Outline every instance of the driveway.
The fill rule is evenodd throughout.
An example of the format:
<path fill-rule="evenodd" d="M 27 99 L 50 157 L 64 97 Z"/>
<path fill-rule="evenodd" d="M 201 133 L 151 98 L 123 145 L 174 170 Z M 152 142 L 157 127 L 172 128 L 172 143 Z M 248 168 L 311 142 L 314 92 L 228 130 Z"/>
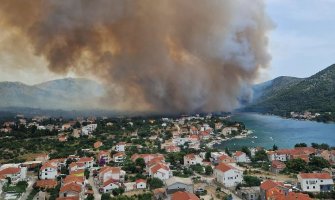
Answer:
<path fill-rule="evenodd" d="M 93 174 L 91 171 L 88 181 L 89 183 L 92 187 L 94 194 L 94 199 L 96 200 L 100 200 L 101 198 L 101 194 L 100 194 L 96 185 L 93 178 Z"/>

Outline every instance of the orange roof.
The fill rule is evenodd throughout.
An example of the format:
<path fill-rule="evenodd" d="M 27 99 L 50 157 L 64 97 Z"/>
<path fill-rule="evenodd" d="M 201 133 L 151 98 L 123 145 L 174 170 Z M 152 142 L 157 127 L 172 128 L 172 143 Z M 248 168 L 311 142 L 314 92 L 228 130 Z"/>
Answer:
<path fill-rule="evenodd" d="M 236 151 L 235 154 L 235 156 L 240 156 L 246 154 L 244 152 L 240 151 Z"/>
<path fill-rule="evenodd" d="M 299 174 L 301 178 L 306 179 L 332 179 L 329 173 L 301 173 Z"/>
<path fill-rule="evenodd" d="M 94 143 L 94 148 L 98 148 L 102 146 L 104 144 L 100 141 L 98 141 Z"/>
<path fill-rule="evenodd" d="M 231 166 L 224 163 L 221 163 L 214 168 L 223 172 L 230 171 L 228 170 L 234 169 L 235 169 L 235 168 Z"/>
<path fill-rule="evenodd" d="M 57 169 L 57 166 L 50 163 L 51 162 L 47 162 L 39 169 L 41 170 L 45 170 L 43 169 L 50 168 Z"/>
<path fill-rule="evenodd" d="M 112 172 L 113 174 L 120 173 L 121 169 L 118 167 L 113 167 L 108 166 L 101 168 L 99 172 L 100 174 L 104 174 L 108 172 Z"/>
<path fill-rule="evenodd" d="M 193 154 L 188 154 L 184 156 L 188 159 L 195 159 L 195 154 L 191 153 Z"/>
<path fill-rule="evenodd" d="M 114 179 L 110 179 L 108 180 L 103 183 L 103 187 L 105 187 L 111 184 L 111 183 L 115 183 L 114 184 L 118 185 L 118 181 Z"/>
<path fill-rule="evenodd" d="M 173 193 L 172 196 L 171 200 L 199 200 L 199 199 L 195 194 L 187 192 L 178 191 L 178 192 Z"/>
<path fill-rule="evenodd" d="M 218 156 L 218 160 L 223 161 L 228 160 L 230 162 L 234 162 L 235 160 L 229 156 L 224 154 L 222 155 L 219 157 Z"/>
<path fill-rule="evenodd" d="M 37 180 L 36 185 L 36 187 L 45 188 L 55 188 L 57 185 L 57 181 L 55 180 L 49 179 L 45 179 L 47 180 Z"/>
<path fill-rule="evenodd" d="M 80 174 L 84 173 L 85 170 L 83 169 L 78 169 L 74 171 L 71 171 L 70 173 L 71 175 Z"/>
<path fill-rule="evenodd" d="M 151 171 L 154 175 L 158 170 L 162 169 L 166 169 L 165 170 L 169 171 L 169 168 L 165 165 L 161 163 L 158 163 L 151 168 Z"/>
<path fill-rule="evenodd" d="M 289 192 L 288 195 L 287 195 L 285 200 L 312 200 L 309 196 L 308 194 L 298 193 L 293 192 Z"/>
<path fill-rule="evenodd" d="M 93 158 L 91 157 L 84 157 L 80 158 L 77 162 L 79 163 L 84 162 L 92 162 L 93 160 Z"/>
<path fill-rule="evenodd" d="M 7 168 L 6 168 L 0 171 L 0 175 L 2 175 L 15 174 L 20 173 L 21 169 L 16 167 L 9 167 Z"/>
<path fill-rule="evenodd" d="M 64 178 L 66 179 L 63 179 L 63 181 L 64 185 L 69 183 L 76 182 L 78 183 L 79 181 L 80 183 L 84 182 L 84 177 L 82 176 L 69 175 Z"/>
<path fill-rule="evenodd" d="M 74 183 L 70 183 L 66 185 L 64 185 L 64 186 L 60 188 L 60 192 L 74 191 L 75 192 L 80 193 L 82 189 L 81 186 L 81 185 Z"/>
<path fill-rule="evenodd" d="M 273 160 L 271 164 L 272 167 L 278 169 L 282 169 L 286 167 L 285 163 L 282 162 L 277 160 Z"/>
<path fill-rule="evenodd" d="M 138 179 L 137 178 L 136 183 L 141 183 L 142 182 L 146 183 L 146 180 L 142 179 Z"/>
<path fill-rule="evenodd" d="M 262 182 L 260 186 L 261 189 L 264 190 L 268 190 L 276 187 L 282 184 L 280 184 L 280 183 L 272 181 L 273 180 L 267 180 L 263 182 Z"/>

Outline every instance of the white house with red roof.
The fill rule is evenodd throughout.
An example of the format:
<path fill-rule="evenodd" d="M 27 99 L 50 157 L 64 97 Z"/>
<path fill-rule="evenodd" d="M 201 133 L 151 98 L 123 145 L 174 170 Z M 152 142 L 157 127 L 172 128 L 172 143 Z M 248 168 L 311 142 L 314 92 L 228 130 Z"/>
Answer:
<path fill-rule="evenodd" d="M 94 163 L 94 158 L 90 157 L 81 157 L 77 162 L 77 163 L 81 163 L 84 164 L 85 168 L 92 168 Z"/>
<path fill-rule="evenodd" d="M 107 166 L 102 168 L 101 168 L 98 175 L 100 182 L 102 183 L 106 182 L 106 181 L 111 179 L 122 182 L 124 181 L 124 179 L 126 172 L 122 170 L 118 167 L 113 167 Z"/>
<path fill-rule="evenodd" d="M 110 152 L 108 151 L 100 151 L 97 156 L 97 162 L 100 163 L 103 159 L 104 161 L 104 163 L 109 163 L 111 159 L 110 154 Z"/>
<path fill-rule="evenodd" d="M 73 182 L 66 185 L 64 185 L 60 188 L 59 197 L 67 197 L 65 198 L 74 197 L 78 197 L 80 199 L 84 199 L 84 192 L 83 187 L 79 184 Z"/>
<path fill-rule="evenodd" d="M 69 169 L 68 167 L 70 174 L 71 174 L 79 170 L 85 170 L 85 165 L 84 163 L 72 162 L 73 163 L 69 164 Z"/>
<path fill-rule="evenodd" d="M 108 180 L 104 182 L 103 183 L 100 189 L 101 192 L 105 193 L 109 193 L 113 191 L 113 190 L 121 187 L 121 185 L 118 181 L 111 178 L 111 179 Z"/>
<path fill-rule="evenodd" d="M 16 166 L 18 165 L 14 165 L 6 167 L 8 166 L 2 167 L 0 169 L 0 179 L 4 179 L 8 177 L 12 179 L 10 180 L 14 183 L 18 183 L 16 182 L 22 181 L 26 179 L 27 172 L 27 168 L 26 167 Z"/>
<path fill-rule="evenodd" d="M 56 164 L 52 162 L 46 162 L 40 169 L 39 174 L 39 178 L 42 179 L 55 179 L 57 177 L 58 173 L 58 168 L 57 164 Z"/>
<path fill-rule="evenodd" d="M 233 158 L 234 158 L 236 162 L 240 162 L 243 163 L 248 162 L 251 160 L 247 157 L 246 153 L 245 153 L 241 151 L 237 151 L 233 154 Z"/>
<path fill-rule="evenodd" d="M 232 165 L 227 164 L 223 163 L 221 163 L 215 167 L 214 172 L 214 176 L 216 180 L 217 181 L 222 184 L 226 187 L 235 187 L 237 184 L 242 183 L 243 179 L 243 172 L 242 170 L 232 166 Z"/>
<path fill-rule="evenodd" d="M 153 177 L 161 179 L 161 180 L 165 180 L 171 177 L 172 177 L 172 172 L 168 166 L 164 163 L 159 162 L 151 166 L 148 171 L 150 176 Z"/>
<path fill-rule="evenodd" d="M 118 163 L 120 163 L 124 161 L 126 157 L 126 154 L 122 152 L 119 152 L 113 155 L 113 162 Z"/>
<path fill-rule="evenodd" d="M 136 189 L 146 189 L 147 185 L 147 184 L 146 180 L 142 179 L 138 179 L 137 181 L 136 179 Z"/>
<path fill-rule="evenodd" d="M 193 154 L 188 154 L 184 156 L 184 166 L 189 166 L 198 164 L 202 164 L 203 159 L 199 156 L 192 153 Z"/>
<path fill-rule="evenodd" d="M 298 175 L 298 179 L 301 189 L 306 192 L 331 192 L 334 184 L 334 182 L 332 178 L 329 173 L 301 173 Z"/>

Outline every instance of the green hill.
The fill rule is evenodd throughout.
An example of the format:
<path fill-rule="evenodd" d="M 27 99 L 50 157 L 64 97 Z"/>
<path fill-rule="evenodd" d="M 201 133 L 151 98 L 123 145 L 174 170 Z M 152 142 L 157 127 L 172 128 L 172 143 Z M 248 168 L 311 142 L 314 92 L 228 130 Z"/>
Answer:
<path fill-rule="evenodd" d="M 309 111 L 314 112 L 335 112 L 335 64 L 334 64 L 312 76 L 308 78 L 304 79 L 297 79 L 288 81 L 286 85 L 281 82 L 278 87 L 274 80 L 271 87 L 262 91 L 262 95 L 246 108 L 246 110 L 251 111 L 266 112 L 275 114 L 284 115 L 292 111 L 299 112 Z"/>

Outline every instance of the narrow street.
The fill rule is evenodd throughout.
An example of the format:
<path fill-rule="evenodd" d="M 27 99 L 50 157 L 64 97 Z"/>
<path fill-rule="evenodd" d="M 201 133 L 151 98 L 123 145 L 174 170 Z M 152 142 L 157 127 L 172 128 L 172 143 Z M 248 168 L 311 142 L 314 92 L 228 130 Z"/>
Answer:
<path fill-rule="evenodd" d="M 93 174 L 91 171 L 88 181 L 89 183 L 92 187 L 94 194 L 94 198 L 95 200 L 99 200 L 101 199 L 101 195 L 98 190 L 98 188 L 97 188 L 95 183 L 94 182 Z"/>

